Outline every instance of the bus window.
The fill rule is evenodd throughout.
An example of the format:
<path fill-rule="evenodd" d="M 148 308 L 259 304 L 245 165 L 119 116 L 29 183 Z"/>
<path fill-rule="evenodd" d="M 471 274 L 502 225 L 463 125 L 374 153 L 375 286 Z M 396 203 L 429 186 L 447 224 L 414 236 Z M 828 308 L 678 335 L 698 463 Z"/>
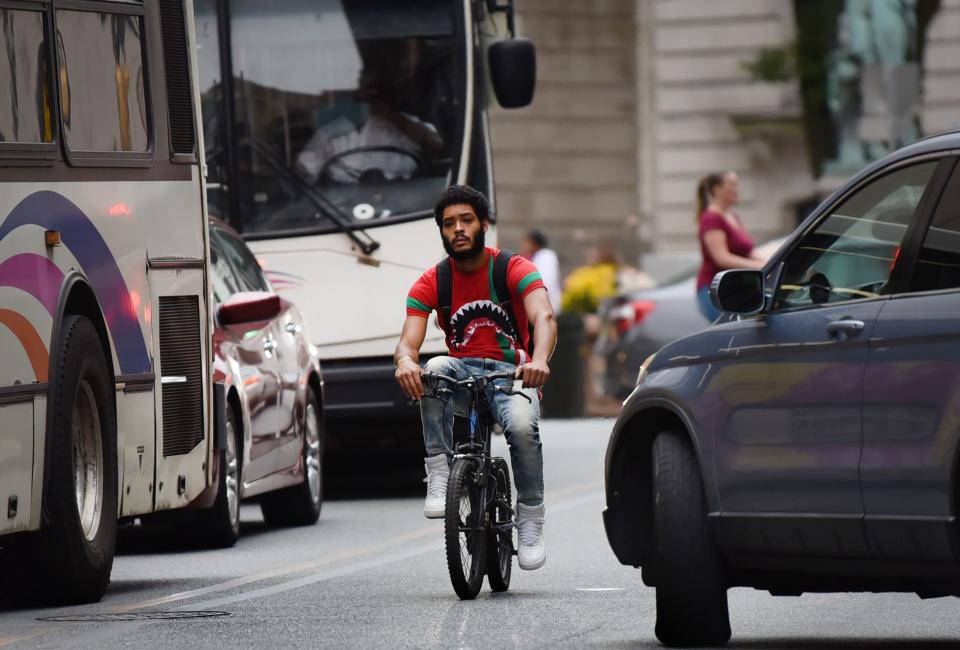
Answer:
<path fill-rule="evenodd" d="M 220 185 L 226 183 L 225 154 L 220 128 L 222 99 L 220 95 L 221 83 L 221 69 L 219 29 L 216 11 L 217 0 L 194 0 L 194 11 L 197 49 L 198 81 L 201 94 L 203 124 L 204 146 L 208 170 L 207 180 L 209 189 L 218 189 Z M 226 211 L 217 198 L 217 192 L 211 192 L 209 207 L 212 213 L 225 219 Z"/>
<path fill-rule="evenodd" d="M 38 11 L 0 8 L 0 87 L 8 89 L 0 97 L 0 143 L 51 143 L 53 139 L 54 112 L 52 102 L 51 81 L 44 14 Z"/>
<path fill-rule="evenodd" d="M 56 10 L 58 64 L 61 84 L 61 108 L 64 136 L 68 149 L 74 152 L 149 152 L 150 144 L 141 37 L 143 20 L 136 15 L 70 10 Z"/>
<path fill-rule="evenodd" d="M 258 0 L 235 0 L 230 7 L 238 191 L 244 234 L 310 230 L 314 232 L 335 231 L 335 223 L 297 188 L 298 181 L 307 183 L 358 225 L 372 227 L 399 218 L 428 214 L 436 195 L 450 180 L 461 145 L 459 135 L 463 86 L 461 56 L 457 48 L 454 4 L 449 1 L 345 0 L 262 2 Z M 215 88 L 203 88 L 208 95 L 218 92 Z"/>

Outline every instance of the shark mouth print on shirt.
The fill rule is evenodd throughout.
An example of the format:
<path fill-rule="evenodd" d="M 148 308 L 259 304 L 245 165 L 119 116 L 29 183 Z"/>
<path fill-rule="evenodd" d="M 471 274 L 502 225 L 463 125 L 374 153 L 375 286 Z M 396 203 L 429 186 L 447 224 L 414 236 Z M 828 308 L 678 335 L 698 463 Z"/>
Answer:
<path fill-rule="evenodd" d="M 459 350 L 466 346 L 477 331 L 483 328 L 492 328 L 499 334 L 509 339 L 514 349 L 519 348 L 509 317 L 503 308 L 489 300 L 478 300 L 462 305 L 451 318 L 450 322 L 451 330 L 451 343 L 454 348 Z"/>

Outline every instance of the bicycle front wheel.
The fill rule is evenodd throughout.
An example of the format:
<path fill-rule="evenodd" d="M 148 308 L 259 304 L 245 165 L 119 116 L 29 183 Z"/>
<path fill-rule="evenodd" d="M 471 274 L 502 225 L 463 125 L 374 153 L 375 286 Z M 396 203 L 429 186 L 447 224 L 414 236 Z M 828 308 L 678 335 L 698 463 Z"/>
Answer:
<path fill-rule="evenodd" d="M 484 508 L 480 501 L 480 493 L 475 474 L 477 470 L 475 463 L 466 459 L 456 459 L 450 474 L 446 498 L 445 531 L 446 554 L 450 579 L 455 591 L 461 599 L 474 599 L 480 591 L 485 573 L 484 569 L 486 532 L 484 522 Z"/>

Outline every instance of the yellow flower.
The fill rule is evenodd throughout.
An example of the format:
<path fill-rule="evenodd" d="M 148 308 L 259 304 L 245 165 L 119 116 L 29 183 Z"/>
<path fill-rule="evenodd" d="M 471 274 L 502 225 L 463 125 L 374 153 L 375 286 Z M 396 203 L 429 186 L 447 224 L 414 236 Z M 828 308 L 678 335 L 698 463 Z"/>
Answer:
<path fill-rule="evenodd" d="M 617 265 L 610 263 L 601 263 L 596 265 L 580 267 L 570 274 L 564 284 L 564 289 L 561 299 L 561 306 L 564 311 L 579 313 L 594 313 L 603 299 L 615 295 L 616 291 L 617 271 Z"/>

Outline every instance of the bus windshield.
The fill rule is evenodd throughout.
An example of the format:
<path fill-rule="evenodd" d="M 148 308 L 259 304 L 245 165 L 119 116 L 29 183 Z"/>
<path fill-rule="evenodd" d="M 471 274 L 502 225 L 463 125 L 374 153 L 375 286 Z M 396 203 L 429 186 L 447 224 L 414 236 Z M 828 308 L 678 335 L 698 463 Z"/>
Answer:
<path fill-rule="evenodd" d="M 370 228 L 399 219 L 428 214 L 435 196 L 452 179 L 459 149 L 464 87 L 455 6 L 451 0 L 308 0 L 233 0 L 230 5 L 232 129 L 218 128 L 227 113 L 219 105 L 224 95 L 214 0 L 196 2 L 201 84 L 210 180 L 227 186 L 240 210 L 239 226 L 246 235 L 263 236 L 333 231 L 344 227 Z M 232 135 L 235 163 L 233 182 L 229 182 L 223 137 Z M 305 184 L 341 214 L 334 217 L 304 190 Z M 226 213 L 222 198 L 211 197 L 211 210 Z"/>

